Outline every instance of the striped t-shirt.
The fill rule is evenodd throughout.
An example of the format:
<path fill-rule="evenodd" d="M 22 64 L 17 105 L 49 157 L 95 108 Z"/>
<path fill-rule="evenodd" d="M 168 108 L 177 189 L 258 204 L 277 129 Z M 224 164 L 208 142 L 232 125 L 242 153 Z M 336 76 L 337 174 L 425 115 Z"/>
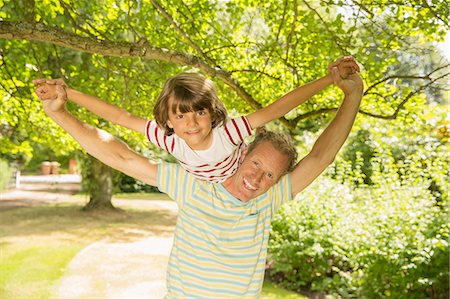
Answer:
<path fill-rule="evenodd" d="M 200 151 L 191 149 L 184 140 L 175 134 L 169 136 L 165 135 L 164 130 L 158 127 L 156 121 L 148 121 L 146 127 L 146 138 L 152 143 L 173 155 L 186 170 L 202 180 L 206 180 L 218 183 L 223 181 L 235 173 L 238 166 L 239 159 L 245 147 L 244 139 L 252 134 L 251 128 L 245 116 L 242 116 L 237 118 L 229 119 L 225 125 L 212 129 L 213 139 L 212 145 L 209 149 Z"/>
<path fill-rule="evenodd" d="M 283 177 L 264 194 L 247 202 L 242 202 L 231 195 L 222 185 L 198 179 L 188 173 L 179 164 L 161 162 L 158 167 L 157 186 L 162 192 L 166 193 L 176 201 L 179 210 L 172 249 L 169 260 L 167 272 L 167 286 L 168 290 L 166 298 L 222 298 L 258 298 L 260 294 L 264 276 L 267 249 L 272 216 L 283 203 L 292 199 L 290 179 L 289 174 Z"/>

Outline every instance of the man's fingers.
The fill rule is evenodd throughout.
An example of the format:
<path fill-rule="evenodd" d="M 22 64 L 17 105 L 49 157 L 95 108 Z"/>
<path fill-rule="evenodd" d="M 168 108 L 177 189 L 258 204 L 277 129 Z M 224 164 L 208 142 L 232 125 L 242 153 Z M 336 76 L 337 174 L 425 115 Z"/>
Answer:
<path fill-rule="evenodd" d="M 360 72 L 360 68 L 356 60 L 353 56 L 344 56 L 339 58 L 328 66 L 328 69 L 331 73 L 332 68 L 335 67 L 339 66 L 341 64 L 344 66 L 342 67 L 347 67 L 352 68 L 352 71 L 355 72 Z"/>
<path fill-rule="evenodd" d="M 66 93 L 65 89 L 62 85 L 58 85 L 56 86 L 56 90 L 57 94 L 56 92 L 57 98 L 55 99 L 60 100 L 66 100 Z"/>

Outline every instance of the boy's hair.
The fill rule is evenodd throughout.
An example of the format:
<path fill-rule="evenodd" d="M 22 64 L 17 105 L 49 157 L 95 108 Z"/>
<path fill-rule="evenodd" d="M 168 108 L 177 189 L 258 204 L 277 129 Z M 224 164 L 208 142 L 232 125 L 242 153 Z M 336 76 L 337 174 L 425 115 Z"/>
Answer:
<path fill-rule="evenodd" d="M 275 132 L 267 130 L 263 127 L 256 128 L 255 136 L 254 140 L 250 143 L 248 147 L 247 154 L 254 150 L 258 145 L 264 141 L 269 141 L 277 150 L 288 158 L 287 162 L 287 167 L 286 171 L 282 175 L 292 171 L 296 165 L 298 155 L 293 144 L 292 140 L 290 136 L 284 133 L 279 132 Z"/>
<path fill-rule="evenodd" d="M 178 108 L 181 113 L 192 112 L 207 109 L 211 115 L 212 127 L 213 128 L 226 123 L 227 117 L 227 111 L 224 105 L 218 98 L 214 84 L 212 81 L 197 73 L 182 73 L 167 80 L 158 98 L 155 106 L 153 112 L 156 121 L 159 126 L 164 129 L 166 135 L 171 135 L 173 131 L 167 124 L 170 109 L 175 114 Z M 169 99 L 172 98 L 172 106 L 169 108 Z"/>

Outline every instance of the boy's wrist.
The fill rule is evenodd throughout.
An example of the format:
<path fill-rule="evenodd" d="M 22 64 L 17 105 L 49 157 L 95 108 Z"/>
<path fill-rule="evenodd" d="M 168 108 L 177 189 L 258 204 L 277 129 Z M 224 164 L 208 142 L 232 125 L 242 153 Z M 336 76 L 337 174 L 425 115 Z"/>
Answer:
<path fill-rule="evenodd" d="M 66 86 L 65 89 L 67 96 L 67 100 L 68 100 L 72 99 L 74 94 L 75 90 L 71 88 Z"/>
<path fill-rule="evenodd" d="M 330 72 L 328 74 L 323 77 L 323 80 L 329 85 L 333 84 L 334 82 L 333 78 Z"/>

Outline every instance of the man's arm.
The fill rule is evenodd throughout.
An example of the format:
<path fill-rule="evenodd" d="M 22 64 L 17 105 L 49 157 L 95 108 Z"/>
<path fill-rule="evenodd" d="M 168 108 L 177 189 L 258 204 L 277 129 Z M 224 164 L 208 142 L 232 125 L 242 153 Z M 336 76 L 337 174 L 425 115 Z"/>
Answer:
<path fill-rule="evenodd" d="M 157 182 L 157 164 L 133 151 L 124 143 L 105 131 L 99 129 L 82 122 L 69 113 L 65 108 L 65 101 L 61 96 L 56 99 L 50 100 L 43 100 L 43 106 L 45 111 L 51 118 L 74 138 L 88 153 L 107 165 L 118 170 L 147 184 L 155 186 Z"/>
<path fill-rule="evenodd" d="M 291 174 L 292 190 L 293 197 L 300 192 L 319 176 L 334 160 L 336 155 L 346 140 L 352 127 L 361 102 L 363 91 L 363 83 L 358 73 L 350 75 L 347 79 L 343 79 L 338 75 L 338 71 L 335 67 L 332 71 L 333 78 L 337 86 L 343 90 L 345 97 L 337 113 L 332 121 L 322 133 L 315 143 L 310 153 L 299 162 Z"/>
<path fill-rule="evenodd" d="M 297 88 L 288 93 L 271 104 L 252 113 L 246 116 L 253 130 L 271 121 L 281 117 L 293 109 L 306 101 L 319 92 L 333 83 L 333 78 L 330 71 L 328 75 Z M 344 57 L 338 59 L 329 66 L 330 70 L 334 67 L 338 68 L 341 77 L 345 78 L 350 74 L 359 71 L 359 67 L 354 58 L 350 56 Z"/>
<path fill-rule="evenodd" d="M 148 120 L 131 114 L 129 112 L 114 105 L 108 103 L 94 96 L 88 95 L 73 89 L 67 87 L 62 79 L 38 79 L 33 81 L 36 84 L 41 85 L 45 84 L 47 89 L 47 94 L 45 99 L 52 99 L 56 98 L 56 87 L 60 85 L 65 87 L 68 99 L 77 104 L 87 109 L 93 113 L 106 120 L 119 125 L 141 133 L 145 134 L 145 126 Z"/>

